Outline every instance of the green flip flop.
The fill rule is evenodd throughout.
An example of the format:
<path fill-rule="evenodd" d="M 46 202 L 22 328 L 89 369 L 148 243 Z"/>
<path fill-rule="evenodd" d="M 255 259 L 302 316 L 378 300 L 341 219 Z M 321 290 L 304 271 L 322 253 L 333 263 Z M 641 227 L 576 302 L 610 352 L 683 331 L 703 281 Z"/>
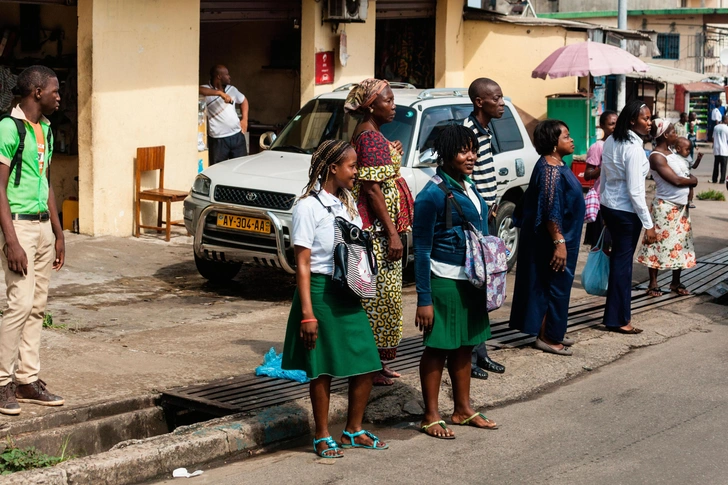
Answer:
<path fill-rule="evenodd" d="M 350 439 L 350 444 L 346 444 L 342 442 L 342 448 L 346 449 L 349 448 L 358 448 L 378 450 L 384 450 L 389 448 L 388 444 L 384 444 L 384 446 L 377 446 L 380 442 L 379 438 L 372 433 L 366 430 L 361 430 L 354 433 L 350 433 L 344 430 L 342 434 Z M 365 435 L 374 441 L 372 445 L 365 445 L 359 444 L 355 442 L 355 438 L 362 435 Z"/>
<path fill-rule="evenodd" d="M 421 431 L 427 435 L 435 438 L 442 439 L 454 439 L 457 437 L 453 435 L 447 436 L 448 435 L 443 436 L 439 436 L 427 433 L 427 430 L 432 427 L 437 425 L 441 426 L 445 430 L 449 430 L 444 420 L 439 420 L 441 421 L 436 421 L 429 424 L 421 426 Z"/>
<path fill-rule="evenodd" d="M 483 413 L 477 412 L 476 413 L 462 421 L 458 423 L 453 422 L 453 424 L 461 426 L 472 426 L 480 429 L 484 429 L 493 430 L 498 429 L 498 425 L 491 427 L 483 427 L 477 426 L 470 424 L 472 420 L 478 417 L 482 417 L 487 423 L 491 423 L 495 424 L 496 423 L 488 419 Z"/>

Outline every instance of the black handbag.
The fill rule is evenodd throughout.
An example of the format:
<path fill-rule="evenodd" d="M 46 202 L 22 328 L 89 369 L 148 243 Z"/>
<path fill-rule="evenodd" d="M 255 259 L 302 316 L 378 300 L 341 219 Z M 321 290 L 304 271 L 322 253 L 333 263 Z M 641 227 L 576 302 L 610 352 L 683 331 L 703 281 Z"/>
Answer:
<path fill-rule="evenodd" d="M 372 236 L 370 232 L 363 230 L 354 224 L 339 216 L 334 216 L 334 240 L 332 281 L 340 288 L 352 292 L 360 298 L 374 298 L 376 294 L 376 276 L 378 272 L 377 262 L 374 257 Z M 312 194 L 333 217 L 333 211 L 321 201 L 316 193 Z"/>

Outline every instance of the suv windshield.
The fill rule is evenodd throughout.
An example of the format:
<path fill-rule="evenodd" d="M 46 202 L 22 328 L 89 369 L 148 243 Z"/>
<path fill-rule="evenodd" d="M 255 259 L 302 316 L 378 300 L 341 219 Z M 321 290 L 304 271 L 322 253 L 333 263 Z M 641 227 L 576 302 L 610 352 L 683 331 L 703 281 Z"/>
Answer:
<path fill-rule="evenodd" d="M 344 99 L 333 99 L 317 98 L 306 104 L 285 127 L 272 145 L 271 150 L 312 154 L 321 142 L 330 139 L 338 139 L 350 141 L 358 120 L 344 112 Z M 397 106 L 395 118 L 391 123 L 386 124 L 381 127 L 382 134 L 390 141 L 400 140 L 406 155 L 411 145 L 416 118 L 414 110 L 408 107 Z"/>

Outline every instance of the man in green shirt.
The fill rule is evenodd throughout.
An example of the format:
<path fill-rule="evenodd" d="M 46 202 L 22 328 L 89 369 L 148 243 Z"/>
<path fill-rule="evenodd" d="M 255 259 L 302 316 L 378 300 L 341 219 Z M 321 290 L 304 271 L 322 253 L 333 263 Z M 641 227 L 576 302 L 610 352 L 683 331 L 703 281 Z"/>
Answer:
<path fill-rule="evenodd" d="M 0 253 L 7 289 L 7 299 L 0 324 L 0 413 L 14 415 L 20 414 L 20 402 L 52 406 L 64 405 L 64 399 L 47 391 L 44 381 L 39 380 L 41 332 L 48 293 L 51 269 L 60 270 L 64 263 L 65 253 L 64 237 L 48 175 L 52 154 L 52 144 L 49 139 L 50 123 L 46 117 L 58 109 L 60 101 L 58 79 L 51 69 L 41 66 L 32 66 L 20 73 L 17 83 L 23 99 L 11 112 L 12 117 L 21 121 L 25 132 L 21 161 L 16 165 L 12 163 L 21 146 L 18 126 L 13 118 L 0 119 L 0 245 L 3 249 Z M 15 177 L 20 169 L 20 177 Z"/>

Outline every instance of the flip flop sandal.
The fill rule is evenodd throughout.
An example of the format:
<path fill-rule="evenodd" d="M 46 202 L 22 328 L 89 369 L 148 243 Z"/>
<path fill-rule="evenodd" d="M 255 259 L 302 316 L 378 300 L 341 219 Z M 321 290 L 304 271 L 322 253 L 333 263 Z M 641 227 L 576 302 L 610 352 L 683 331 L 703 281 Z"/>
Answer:
<path fill-rule="evenodd" d="M 335 453 L 341 449 L 331 435 L 323 438 L 319 439 L 314 439 L 313 442 L 314 452 L 319 456 L 323 458 L 332 459 L 339 458 L 343 458 L 344 454 L 325 454 L 328 452 Z M 326 442 L 325 443 L 328 447 L 320 451 L 317 450 L 317 445 L 322 442 Z"/>
<path fill-rule="evenodd" d="M 378 374 L 380 375 L 375 376 L 373 383 L 374 386 L 390 386 L 394 385 L 394 381 L 380 373 Z"/>
<path fill-rule="evenodd" d="M 434 438 L 443 439 L 454 439 L 457 437 L 453 435 L 446 435 L 440 436 L 432 434 L 427 433 L 427 430 L 432 427 L 437 425 L 441 426 L 444 430 L 448 430 L 447 426 L 444 420 L 433 422 L 429 424 L 421 426 L 421 431 L 427 435 Z"/>
<path fill-rule="evenodd" d="M 675 293 L 681 296 L 686 296 L 691 294 L 684 284 L 679 284 L 678 286 L 674 288 L 670 287 L 670 291 Z"/>
<path fill-rule="evenodd" d="M 641 329 L 634 327 L 632 329 L 628 330 L 623 329 L 620 327 L 607 327 L 608 331 L 624 334 L 639 334 L 643 332 L 643 329 Z"/>
<path fill-rule="evenodd" d="M 652 288 L 648 288 L 646 292 L 647 295 L 651 297 L 656 297 L 663 296 L 664 292 L 658 287 L 654 287 Z"/>
<path fill-rule="evenodd" d="M 381 371 L 381 374 L 387 378 L 394 379 L 401 377 L 401 374 L 388 367 L 383 367 Z"/>
<path fill-rule="evenodd" d="M 486 417 L 485 415 L 479 412 L 477 412 L 461 422 L 457 423 L 453 421 L 453 424 L 461 426 L 470 426 L 475 427 L 479 429 L 493 430 L 498 429 L 498 425 L 494 422 Z M 470 424 L 472 420 L 477 417 L 481 417 L 488 423 L 496 424 L 495 426 L 491 427 L 483 427 L 477 426 L 473 424 Z"/>
<path fill-rule="evenodd" d="M 366 430 L 361 430 L 354 433 L 350 433 L 344 430 L 342 433 L 345 436 L 350 439 L 350 444 L 344 444 L 342 439 L 342 443 L 341 447 L 345 449 L 350 448 L 359 448 L 377 450 L 384 450 L 389 448 L 388 444 L 384 444 L 384 446 L 377 446 L 380 442 L 379 438 L 372 433 Z M 365 435 L 374 441 L 372 445 L 367 445 L 359 444 L 355 442 L 355 438 L 362 435 Z"/>

